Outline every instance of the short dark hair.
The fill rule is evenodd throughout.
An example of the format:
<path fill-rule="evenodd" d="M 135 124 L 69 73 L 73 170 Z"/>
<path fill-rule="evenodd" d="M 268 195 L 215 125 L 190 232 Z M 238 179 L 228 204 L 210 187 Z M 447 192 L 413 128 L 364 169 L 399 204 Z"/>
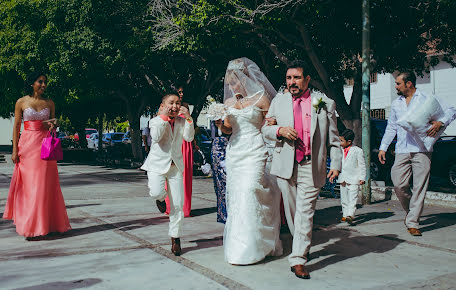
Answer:
<path fill-rule="evenodd" d="M 340 136 L 344 138 L 346 141 L 350 141 L 354 142 L 353 141 L 355 137 L 355 136 L 354 132 L 350 129 L 345 129 L 347 130 L 344 130 Z"/>
<path fill-rule="evenodd" d="M 24 88 L 25 94 L 29 95 L 33 94 L 33 88 L 32 86 L 39 77 L 43 76 L 47 79 L 46 80 L 48 79 L 46 74 L 40 71 L 38 72 L 33 72 L 28 75 L 24 83 Z"/>
<path fill-rule="evenodd" d="M 288 69 L 297 68 L 301 68 L 303 70 L 303 75 L 307 75 L 304 73 L 305 69 L 305 62 L 302 60 L 294 60 L 288 64 L 287 67 L 287 71 Z"/>
<path fill-rule="evenodd" d="M 162 103 L 166 101 L 169 97 L 174 96 L 178 97 L 179 99 L 179 96 L 175 93 L 169 93 L 165 94 L 162 98 Z"/>
<path fill-rule="evenodd" d="M 412 83 L 415 88 L 416 84 L 416 76 L 414 72 L 412 71 L 403 71 L 405 72 L 400 72 L 399 77 L 401 75 L 405 85 L 408 81 L 412 82 Z"/>

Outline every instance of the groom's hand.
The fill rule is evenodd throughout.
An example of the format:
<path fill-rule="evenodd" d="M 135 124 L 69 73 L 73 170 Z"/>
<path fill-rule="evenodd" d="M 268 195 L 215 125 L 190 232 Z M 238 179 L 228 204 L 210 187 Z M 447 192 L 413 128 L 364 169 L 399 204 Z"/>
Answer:
<path fill-rule="evenodd" d="M 331 183 L 333 183 L 335 178 L 339 175 L 339 171 L 334 169 L 331 169 L 328 174 L 327 177 Z"/>
<path fill-rule="evenodd" d="M 266 123 L 267 121 L 267 126 L 270 126 L 277 125 L 277 120 L 275 118 L 271 117 L 267 118 L 265 118 Z"/>
<path fill-rule="evenodd" d="M 297 140 L 298 135 L 296 130 L 294 128 L 290 127 L 281 127 L 279 130 L 279 135 L 283 137 L 284 138 L 294 141 L 295 140 Z"/>

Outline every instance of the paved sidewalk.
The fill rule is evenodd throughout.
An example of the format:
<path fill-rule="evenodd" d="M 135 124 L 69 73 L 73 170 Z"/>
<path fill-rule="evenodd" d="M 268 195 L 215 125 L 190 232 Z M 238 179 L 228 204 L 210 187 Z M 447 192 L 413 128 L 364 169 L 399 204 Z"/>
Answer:
<path fill-rule="evenodd" d="M 340 211 L 339 200 L 323 199 L 318 201 L 315 219 L 315 227 L 309 267 L 312 279 L 308 280 L 297 279 L 290 271 L 286 257 L 290 252 L 291 235 L 281 234 L 285 249 L 285 256 L 268 258 L 263 262 L 248 266 L 233 266 L 224 262 L 223 249 L 223 225 L 216 223 L 216 201 L 211 178 L 194 178 L 193 217 L 184 219 L 183 256 L 176 257 L 170 253 L 170 241 L 167 235 L 168 218 L 158 212 L 153 200 L 147 196 L 146 177 L 143 172 L 136 170 L 114 169 L 97 166 L 62 164 L 59 168 L 62 188 L 73 230 L 64 236 L 40 241 L 28 242 L 16 234 L 14 226 L 10 221 L 0 220 L 0 289 L 226 289 L 282 289 L 286 288 L 331 289 L 405 289 L 456 289 L 456 209 L 448 207 L 426 206 L 421 221 L 422 237 L 412 237 L 406 231 L 403 223 L 404 213 L 397 201 L 380 202 L 359 208 L 356 226 L 350 227 L 338 223 Z M 3 211 L 13 167 L 9 164 L 0 164 L 0 212 Z"/>

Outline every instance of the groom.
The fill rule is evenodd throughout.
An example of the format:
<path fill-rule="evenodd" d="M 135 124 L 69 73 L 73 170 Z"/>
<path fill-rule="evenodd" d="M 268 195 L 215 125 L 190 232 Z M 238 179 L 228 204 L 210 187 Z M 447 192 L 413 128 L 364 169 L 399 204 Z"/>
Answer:
<path fill-rule="evenodd" d="M 278 185 L 282 193 L 287 221 L 293 238 L 292 252 L 288 258 L 291 266 L 291 270 L 298 278 L 309 279 L 310 275 L 305 266 L 311 243 L 313 219 L 317 197 L 328 176 L 331 181 L 339 175 L 341 167 L 341 152 L 336 120 L 334 101 L 319 93 L 311 92 L 308 87 L 310 80 L 310 76 L 304 73 L 304 67 L 302 61 L 294 61 L 287 66 L 286 82 L 289 93 L 278 94 L 272 101 L 266 118 L 275 119 L 275 125 L 265 126 L 261 129 L 265 137 L 276 142 L 271 167 L 271 174 L 276 175 Z M 331 171 L 326 176 L 326 162 L 328 149 L 331 157 Z"/>

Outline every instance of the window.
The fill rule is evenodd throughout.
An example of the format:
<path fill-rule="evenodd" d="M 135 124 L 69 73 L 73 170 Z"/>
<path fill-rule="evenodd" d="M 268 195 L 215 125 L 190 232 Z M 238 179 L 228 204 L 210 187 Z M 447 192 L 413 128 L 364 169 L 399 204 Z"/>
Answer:
<path fill-rule="evenodd" d="M 378 79 L 377 77 L 377 73 L 371 73 L 370 76 L 370 83 L 376 83 Z M 354 79 L 352 78 L 348 79 L 345 79 L 345 85 L 348 86 L 353 86 L 354 84 Z"/>

